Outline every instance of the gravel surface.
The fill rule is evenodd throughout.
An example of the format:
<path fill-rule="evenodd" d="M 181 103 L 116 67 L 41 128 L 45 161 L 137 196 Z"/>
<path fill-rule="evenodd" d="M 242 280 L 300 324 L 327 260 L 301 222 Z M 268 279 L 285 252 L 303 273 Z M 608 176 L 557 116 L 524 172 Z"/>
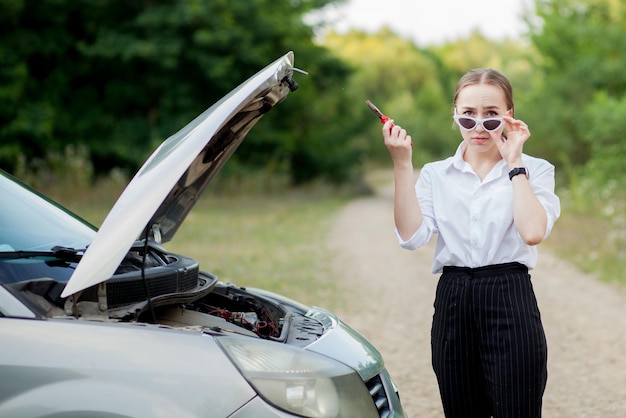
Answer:
<path fill-rule="evenodd" d="M 347 205 L 334 221 L 327 243 L 335 255 L 333 275 L 338 278 L 340 291 L 348 297 L 343 306 L 334 309 L 344 321 L 368 338 L 381 352 L 399 390 L 405 411 L 411 418 L 443 417 L 436 381 L 430 363 L 430 328 L 433 311 L 432 306 L 438 277 L 430 272 L 433 250 L 433 245 L 414 251 L 403 250 L 397 243 L 393 231 L 393 214 L 392 189 L 385 189 L 376 196 L 356 200 Z M 548 341 L 549 357 L 548 363 L 549 373 L 548 384 L 544 398 L 544 418 L 568 418 L 583 417 L 626 418 L 626 291 L 598 281 L 593 277 L 582 273 L 540 247 L 538 267 L 531 273 Z"/>

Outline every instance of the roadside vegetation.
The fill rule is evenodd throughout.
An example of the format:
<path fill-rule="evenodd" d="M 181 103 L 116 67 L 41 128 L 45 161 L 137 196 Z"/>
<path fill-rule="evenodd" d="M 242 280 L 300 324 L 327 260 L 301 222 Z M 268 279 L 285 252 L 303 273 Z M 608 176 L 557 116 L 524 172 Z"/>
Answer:
<path fill-rule="evenodd" d="M 380 125 L 363 103 L 369 99 L 413 134 L 415 166 L 453 154 L 460 137 L 451 127 L 451 99 L 457 79 L 471 67 L 493 67 L 509 75 L 516 92 L 515 116 L 527 122 L 533 135 L 524 150 L 556 164 L 558 193 L 562 199 L 562 215 L 546 245 L 587 272 L 626 285 L 626 177 L 623 163 L 626 158 L 626 56 L 626 3 L 609 0 L 534 0 L 534 11 L 527 16 L 527 35 L 522 39 L 487 39 L 479 32 L 441 45 L 421 46 L 385 28 L 376 33 L 329 31 L 322 21 L 306 19 L 337 0 L 273 2 L 266 0 L 197 2 L 164 0 L 154 2 L 0 1 L 0 17 L 4 30 L 0 43 L 0 167 L 55 196 L 97 225 L 134 171 L 158 144 L 257 70 L 289 50 L 295 50 L 296 66 L 310 73 L 296 76 L 300 88 L 260 121 L 226 167 L 217 189 L 190 214 L 219 231 L 226 214 L 236 219 L 217 236 L 226 237 L 215 257 L 205 261 L 220 272 L 219 259 L 230 253 L 243 255 L 234 265 L 244 270 L 247 260 L 268 260 L 268 266 L 286 265 L 310 272 L 320 271 L 296 255 L 322 250 L 315 240 L 329 216 L 349 197 L 368 192 L 366 175 L 370 167 L 389 169 L 389 156 L 380 141 Z M 272 280 L 261 267 L 255 264 L 259 280 Z M 297 254 L 285 254 L 269 245 L 283 246 Z M 221 221 L 211 223 L 208 213 Z M 230 238 L 234 249 L 226 250 Z"/>
<path fill-rule="evenodd" d="M 617 182 L 600 183 L 593 179 L 586 179 L 561 191 L 562 214 L 546 244 L 554 253 L 571 262 L 583 271 L 594 275 L 604 281 L 616 283 L 626 288 L 626 228 L 626 195 L 623 188 L 617 188 Z"/>

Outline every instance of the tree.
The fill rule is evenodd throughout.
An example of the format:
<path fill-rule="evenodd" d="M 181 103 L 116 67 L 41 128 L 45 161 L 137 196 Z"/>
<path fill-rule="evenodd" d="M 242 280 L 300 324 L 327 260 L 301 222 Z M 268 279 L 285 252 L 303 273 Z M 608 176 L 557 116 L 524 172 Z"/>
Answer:
<path fill-rule="evenodd" d="M 222 0 L 166 0 L 113 2 L 104 0 L 5 0 L 0 3 L 1 38 L 0 43 L 0 97 L 5 99 L 0 107 L 0 164 L 11 169 L 18 153 L 32 159 L 71 144 L 86 144 L 98 172 L 119 166 L 131 171 L 163 140 L 265 65 L 291 49 L 295 51 L 297 63 L 313 74 L 301 82 L 302 88 L 281 112 L 305 117 L 274 118 L 271 112 L 236 155 L 242 164 L 263 165 L 276 160 L 287 169 L 295 182 L 307 181 L 327 171 L 329 161 L 314 154 L 330 136 L 346 137 L 352 127 L 348 124 L 320 130 L 329 117 L 327 112 L 336 112 L 343 101 L 340 87 L 349 74 L 348 67 L 313 41 L 313 29 L 302 21 L 306 14 L 334 0 L 249 0 L 245 2 Z M 344 179 L 353 166 L 348 164 L 335 172 L 333 178 Z M 303 173 L 301 160 L 308 160 L 311 166 Z M 343 148 L 326 146 L 326 150 L 341 153 Z M 335 159 L 353 161 L 335 154 Z M 297 141 L 291 138 L 293 132 L 298 132 Z M 312 102 L 319 110 L 311 113 Z"/>

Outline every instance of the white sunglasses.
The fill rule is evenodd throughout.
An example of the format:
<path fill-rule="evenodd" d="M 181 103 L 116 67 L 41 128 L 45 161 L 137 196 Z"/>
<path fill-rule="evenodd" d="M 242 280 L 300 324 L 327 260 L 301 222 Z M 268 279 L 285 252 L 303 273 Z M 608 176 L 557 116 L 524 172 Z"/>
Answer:
<path fill-rule="evenodd" d="M 493 132 L 499 129 L 502 125 L 504 121 L 502 118 L 490 118 L 482 119 L 461 115 L 454 115 L 453 117 L 456 123 L 464 130 L 469 131 L 475 129 L 478 124 L 481 124 L 484 129 L 489 132 Z"/>

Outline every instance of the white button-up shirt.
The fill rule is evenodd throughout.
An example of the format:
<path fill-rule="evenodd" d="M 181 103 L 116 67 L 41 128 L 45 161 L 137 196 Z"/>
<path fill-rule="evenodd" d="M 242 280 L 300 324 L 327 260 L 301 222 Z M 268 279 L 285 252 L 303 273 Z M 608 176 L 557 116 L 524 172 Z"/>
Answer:
<path fill-rule="evenodd" d="M 537 247 L 527 245 L 516 230 L 513 220 L 513 191 L 511 182 L 508 177 L 509 168 L 504 160 L 499 161 L 482 182 L 468 163 L 463 160 L 464 142 L 458 148 L 454 156 L 441 161 L 427 163 L 421 171 L 415 187 L 419 203 L 424 219 L 419 229 L 405 242 L 396 231 L 400 245 L 407 249 L 416 249 L 428 243 L 434 234 L 438 234 L 432 269 L 433 274 L 441 272 L 444 266 L 477 267 L 510 262 L 519 262 L 531 269 L 537 265 Z M 554 191 L 555 185 L 555 167 L 545 160 L 523 154 L 522 160 L 529 173 L 529 183 L 547 213 L 546 238 L 560 214 L 560 202 Z"/>

